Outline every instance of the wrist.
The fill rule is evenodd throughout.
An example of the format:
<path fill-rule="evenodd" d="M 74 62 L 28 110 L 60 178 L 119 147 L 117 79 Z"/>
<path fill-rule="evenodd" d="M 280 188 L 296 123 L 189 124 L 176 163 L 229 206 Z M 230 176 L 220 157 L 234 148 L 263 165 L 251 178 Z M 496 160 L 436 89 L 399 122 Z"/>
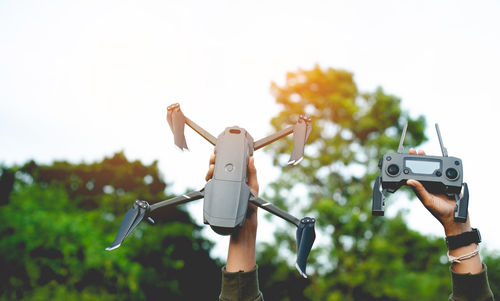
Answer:
<path fill-rule="evenodd" d="M 232 244 L 230 243 L 229 247 L 227 260 L 226 265 L 226 272 L 237 272 L 241 271 L 246 272 L 250 271 L 255 268 L 256 263 L 255 254 L 255 244 L 252 246 L 247 246 L 240 244 Z"/>
<path fill-rule="evenodd" d="M 240 229 L 238 232 L 231 235 L 229 243 L 228 255 L 226 265 L 226 271 L 231 272 L 237 272 L 241 271 L 245 272 L 250 271 L 255 268 L 256 262 L 255 256 L 256 242 L 256 228 L 246 226 Z"/>
<path fill-rule="evenodd" d="M 448 257 L 450 260 L 450 255 L 459 258 L 461 257 L 464 258 L 459 261 L 453 262 L 452 260 L 451 268 L 455 273 L 462 274 L 477 274 L 481 272 L 483 268 L 480 257 L 478 252 L 474 252 L 477 250 L 478 246 L 475 242 L 470 244 L 453 250 L 448 251 Z M 470 254 L 472 256 L 466 256 Z"/>
<path fill-rule="evenodd" d="M 448 224 L 444 224 L 444 229 L 445 233 L 445 237 L 458 235 L 462 233 L 471 231 L 472 229 L 469 222 L 468 219 L 466 223 L 461 223 L 452 221 Z"/>
<path fill-rule="evenodd" d="M 479 244 L 481 241 L 481 237 L 480 233 L 478 229 L 472 228 L 472 231 L 469 231 L 463 232 L 457 235 L 447 236 L 445 240 L 448 248 L 450 251 L 473 244 Z"/>

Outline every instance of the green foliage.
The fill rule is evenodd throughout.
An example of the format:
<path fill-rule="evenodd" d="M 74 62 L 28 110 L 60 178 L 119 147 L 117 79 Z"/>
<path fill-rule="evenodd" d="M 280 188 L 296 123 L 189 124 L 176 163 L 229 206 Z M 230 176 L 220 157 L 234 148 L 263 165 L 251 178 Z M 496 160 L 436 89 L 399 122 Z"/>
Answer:
<path fill-rule="evenodd" d="M 400 99 L 378 88 L 372 92 L 359 92 L 351 73 L 330 68 L 325 70 L 317 66 L 311 70 L 301 70 L 287 74 L 286 83 L 282 86 L 272 83 L 271 91 L 283 110 L 271 121 L 276 130 L 296 121 L 298 115 L 305 113 L 313 118 L 312 132 L 308 140 L 304 160 L 297 166 L 286 168 L 285 164 L 292 147 L 292 139 L 275 143 L 269 150 L 275 159 L 275 165 L 285 167 L 281 176 L 272 186 L 273 190 L 270 194 L 274 202 L 290 207 L 292 211 L 302 210 L 317 218 L 317 231 L 320 235 L 309 261 L 309 271 L 314 270 L 313 280 L 304 293 L 312 300 L 445 300 L 450 291 L 450 278 L 447 265 L 440 262 L 441 256 L 446 253 L 443 240 L 426 237 L 408 229 L 401 214 L 393 218 L 371 217 L 371 202 L 373 182 L 379 172 L 377 167 L 378 159 L 385 153 L 397 149 L 400 134 L 405 122 L 409 123 L 405 145 L 417 146 L 424 141 L 425 118 L 421 116 L 413 118 L 401 108 Z M 293 240 L 279 234 L 276 240 L 293 251 L 295 246 Z"/>
<path fill-rule="evenodd" d="M 166 185 L 160 178 L 156 162 L 147 167 L 138 161 L 129 162 L 121 152 L 93 164 L 73 164 L 66 162 L 55 162 L 51 165 L 38 165 L 34 162 L 29 162 L 15 172 L 17 178 L 8 205 L 0 207 L 0 282 L 0 300 L 127 300 L 156 299 L 160 297 L 169 300 L 192 299 L 202 291 L 208 298 L 215 299 L 220 291 L 220 271 L 217 263 L 208 256 L 213 244 L 201 237 L 199 227 L 194 224 L 187 213 L 176 208 L 161 211 L 154 217 L 158 224 L 152 227 L 143 222 L 127 239 L 122 247 L 110 252 L 104 250 L 113 240 L 125 213 L 136 198 L 158 201 L 168 197 L 163 192 Z M 197 290 L 193 290 L 192 283 L 197 283 Z"/>
<path fill-rule="evenodd" d="M 488 269 L 488 274 L 490 286 L 494 296 L 500 296 L 500 256 L 496 253 L 489 252 L 484 256 L 483 261 L 486 265 Z"/>
<path fill-rule="evenodd" d="M 296 273 L 290 273 L 290 268 L 288 264 L 283 261 L 284 256 L 279 252 L 281 248 L 277 248 L 276 245 L 263 244 L 258 252 L 259 276 L 260 288 L 266 300 L 307 300 L 306 296 L 304 294 L 304 290 L 311 284 L 310 279 L 306 279 L 297 277 Z"/>

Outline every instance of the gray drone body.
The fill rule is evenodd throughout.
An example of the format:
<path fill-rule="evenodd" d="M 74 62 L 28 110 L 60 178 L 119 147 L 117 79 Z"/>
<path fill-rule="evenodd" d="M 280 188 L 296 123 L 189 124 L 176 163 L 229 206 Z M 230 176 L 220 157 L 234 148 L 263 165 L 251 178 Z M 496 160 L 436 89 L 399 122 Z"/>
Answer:
<path fill-rule="evenodd" d="M 281 138 L 293 133 L 294 144 L 289 164 L 297 164 L 302 160 L 306 141 L 311 132 L 310 118 L 301 115 L 296 124 L 262 139 L 255 141 L 245 129 L 235 126 L 227 128 L 216 138 L 189 119 L 181 111 L 178 103 L 167 107 L 167 120 L 174 137 L 174 142 L 181 150 L 188 149 L 184 134 L 184 128 L 186 124 L 199 134 L 215 147 L 216 158 L 214 171 L 212 177 L 201 190 L 195 191 L 167 200 L 152 204 L 141 200 L 136 200 L 133 206 L 126 214 L 121 224 L 115 240 L 106 250 L 112 250 L 118 248 L 124 240 L 140 222 L 144 219 L 150 223 L 154 223 L 150 216 L 151 212 L 161 207 L 178 205 L 204 198 L 203 215 L 204 223 L 210 225 L 215 232 L 221 235 L 229 235 L 239 230 L 245 222 L 249 202 L 297 226 L 296 236 L 297 244 L 297 257 L 296 266 L 301 275 L 306 277 L 306 267 L 307 259 L 315 239 L 315 219 L 307 217 L 299 219 L 268 202 L 252 194 L 247 183 L 247 169 L 249 157 L 257 150 Z"/>
<path fill-rule="evenodd" d="M 220 234 L 225 235 L 233 233 L 235 229 L 242 227 L 245 220 L 248 203 L 250 196 L 250 189 L 246 183 L 246 179 L 248 159 L 253 153 L 253 139 L 246 130 L 238 127 L 228 127 L 225 131 L 218 136 L 215 149 L 216 157 L 214 172 L 212 178 L 207 183 L 205 187 L 204 206 L 204 223 L 210 225 L 214 231 Z"/>
<path fill-rule="evenodd" d="M 407 123 L 404 128 L 399 147 L 398 152 L 385 154 L 380 160 L 378 165 L 381 171 L 381 175 L 376 179 L 373 190 L 372 214 L 376 216 L 384 214 L 385 196 L 386 192 L 393 193 L 406 183 L 407 180 L 412 179 L 419 181 L 430 193 L 439 194 L 445 194 L 450 198 L 454 198 L 457 203 L 454 214 L 455 221 L 461 222 L 465 222 L 467 218 L 468 204 L 468 189 L 467 184 L 463 182 L 463 173 L 462 160 L 455 157 L 449 157 L 446 149 L 443 145 L 438 125 L 436 123 L 436 128 L 443 156 L 433 156 L 423 155 L 403 154 L 403 143 L 407 128 Z"/>

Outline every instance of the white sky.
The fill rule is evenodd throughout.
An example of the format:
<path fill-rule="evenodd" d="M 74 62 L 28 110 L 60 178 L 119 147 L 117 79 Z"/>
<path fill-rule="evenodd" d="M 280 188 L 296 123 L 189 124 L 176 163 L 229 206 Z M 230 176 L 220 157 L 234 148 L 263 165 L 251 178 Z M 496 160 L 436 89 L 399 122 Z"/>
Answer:
<path fill-rule="evenodd" d="M 131 159 L 139 159 L 146 163 L 159 159 L 161 169 L 175 192 L 202 187 L 211 146 L 188 129 L 186 133 L 190 153 L 176 151 L 165 117 L 167 105 L 179 101 L 185 114 L 214 135 L 218 135 L 226 126 L 238 125 L 247 129 L 256 140 L 270 133 L 269 119 L 280 110 L 269 93 L 270 81 L 283 83 L 286 72 L 315 66 L 342 68 L 353 72 L 360 90 L 372 90 L 378 85 L 403 99 L 403 106 L 414 116 L 421 114 L 427 117 L 430 142 L 424 147 L 429 154 L 441 154 L 432 123 L 438 122 L 450 155 L 462 158 L 471 195 L 470 206 L 472 225 L 481 229 L 486 247 L 500 249 L 500 241 L 495 234 L 500 213 L 500 201 L 495 191 L 499 166 L 494 153 L 499 147 L 498 137 L 500 46 L 500 1 L 306 1 L 141 1 L 0 1 L 0 162 L 5 164 L 22 163 L 29 159 L 48 163 L 56 159 L 89 162 L 123 149 Z M 418 202 L 412 202 L 408 218 L 410 226 L 423 232 L 442 236 L 441 227 Z M 262 151 L 255 153 L 262 190 L 280 173 L 271 166 L 271 158 Z M 223 257 L 228 241 L 206 230 L 207 235 L 218 240 L 216 254 Z M 409 205 L 397 194 L 390 195 L 389 210 Z M 201 224 L 201 203 L 188 208 Z M 261 222 L 259 237 L 264 239 L 271 223 Z"/>

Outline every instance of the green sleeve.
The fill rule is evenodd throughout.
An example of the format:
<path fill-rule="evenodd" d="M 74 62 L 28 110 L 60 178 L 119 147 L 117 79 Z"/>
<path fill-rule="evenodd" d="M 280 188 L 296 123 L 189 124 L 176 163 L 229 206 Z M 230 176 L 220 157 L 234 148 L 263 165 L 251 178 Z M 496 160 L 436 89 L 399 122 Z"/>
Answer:
<path fill-rule="evenodd" d="M 489 286 L 487 274 L 487 267 L 483 264 L 483 269 L 480 273 L 476 274 L 460 274 L 453 271 L 450 266 L 450 270 L 452 277 L 452 293 L 449 298 L 450 301 L 463 301 L 470 300 L 485 301 L 494 300 L 493 294 Z"/>
<path fill-rule="evenodd" d="M 259 289 L 258 278 L 258 267 L 256 266 L 253 270 L 246 272 L 236 272 L 234 273 L 226 272 L 225 267 L 222 268 L 222 282 L 221 293 L 219 297 L 219 301 L 259 301 L 264 300 L 263 296 Z"/>

